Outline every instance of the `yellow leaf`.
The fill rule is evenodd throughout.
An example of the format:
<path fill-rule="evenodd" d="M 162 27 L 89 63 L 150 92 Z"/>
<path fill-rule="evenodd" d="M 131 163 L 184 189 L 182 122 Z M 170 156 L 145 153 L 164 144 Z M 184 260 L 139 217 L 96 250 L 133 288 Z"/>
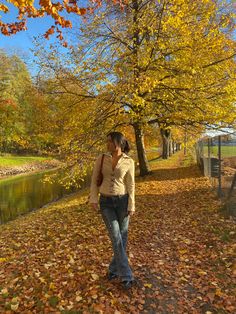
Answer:
<path fill-rule="evenodd" d="M 92 297 L 94 300 L 97 299 L 98 295 L 97 294 L 93 294 L 95 295 L 92 295 Z"/>
<path fill-rule="evenodd" d="M 53 282 L 51 282 L 49 286 L 49 289 L 54 290 L 55 288 L 55 286 Z"/>
<path fill-rule="evenodd" d="M 73 265 L 74 263 L 75 265 L 75 262 L 72 256 L 71 255 L 69 263 Z"/>
<path fill-rule="evenodd" d="M 1 294 L 5 296 L 9 295 L 8 294 L 8 290 L 9 289 L 5 288 L 1 290 Z"/>
<path fill-rule="evenodd" d="M 19 305 L 19 303 L 15 304 L 11 304 L 11 310 L 16 311 L 18 309 Z"/>
<path fill-rule="evenodd" d="M 76 301 L 79 302 L 83 299 L 79 294 L 76 298 Z"/>
<path fill-rule="evenodd" d="M 39 277 L 39 279 L 42 283 L 46 283 L 45 279 L 43 277 Z"/>
<path fill-rule="evenodd" d="M 99 278 L 100 277 L 96 274 L 91 274 L 91 276 L 94 280 L 98 280 Z"/>
<path fill-rule="evenodd" d="M 220 290 L 222 289 L 216 289 L 215 295 L 219 296 L 219 297 L 223 295 L 222 291 Z"/>
<path fill-rule="evenodd" d="M 191 241 L 189 239 L 185 239 L 184 242 L 184 243 L 189 244 L 191 244 Z"/>
<path fill-rule="evenodd" d="M 14 304 L 15 302 L 15 304 L 18 303 L 19 303 L 19 298 L 18 297 L 14 297 L 14 299 L 13 297 L 11 302 Z"/>
<path fill-rule="evenodd" d="M 151 288 L 152 286 L 152 284 L 149 284 L 147 283 L 143 285 L 146 287 Z"/>
<path fill-rule="evenodd" d="M 5 13 L 9 11 L 8 7 L 6 5 L 0 4 L 0 11 L 3 11 Z"/>
<path fill-rule="evenodd" d="M 53 14 L 56 14 L 57 13 L 57 9 L 54 7 L 53 6 L 51 10 Z"/>

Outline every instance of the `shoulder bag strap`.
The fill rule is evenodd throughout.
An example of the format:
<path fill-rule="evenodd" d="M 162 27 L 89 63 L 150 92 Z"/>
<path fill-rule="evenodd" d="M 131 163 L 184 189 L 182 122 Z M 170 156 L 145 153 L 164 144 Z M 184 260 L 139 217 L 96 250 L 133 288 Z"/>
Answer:
<path fill-rule="evenodd" d="M 104 158 L 104 153 L 102 156 L 100 168 L 100 173 L 102 173 L 102 170 Z"/>

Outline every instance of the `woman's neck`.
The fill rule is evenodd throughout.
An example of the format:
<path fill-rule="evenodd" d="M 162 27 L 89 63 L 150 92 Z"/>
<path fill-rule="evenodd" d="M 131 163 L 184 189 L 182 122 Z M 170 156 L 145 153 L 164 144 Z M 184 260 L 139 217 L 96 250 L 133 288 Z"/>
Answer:
<path fill-rule="evenodd" d="M 112 154 L 113 157 L 120 157 L 122 154 L 122 152 L 120 148 L 119 150 L 113 151 Z"/>

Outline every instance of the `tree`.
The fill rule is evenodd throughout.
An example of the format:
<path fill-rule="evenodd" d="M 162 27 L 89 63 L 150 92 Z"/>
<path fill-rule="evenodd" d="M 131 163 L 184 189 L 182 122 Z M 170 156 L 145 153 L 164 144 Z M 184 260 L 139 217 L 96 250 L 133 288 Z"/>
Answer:
<path fill-rule="evenodd" d="M 17 117 L 20 113 L 19 99 L 21 94 L 21 88 L 20 84 L 24 84 L 27 80 L 27 72 L 21 66 L 20 60 L 15 57 L 8 57 L 2 50 L 0 53 L 0 68 L 1 70 L 0 89 L 0 142 L 2 151 L 6 150 L 12 142 L 17 140 L 22 129 L 21 121 L 16 121 Z M 17 79 L 17 73 L 18 77 L 21 76 L 22 81 L 18 82 Z"/>
<path fill-rule="evenodd" d="M 232 32 L 235 26 L 233 18 L 234 11 L 230 2 L 226 4 L 222 1 L 200 1 L 194 4 L 188 1 L 173 1 L 166 12 L 163 11 L 163 21 L 160 33 L 160 37 L 157 57 L 151 63 L 151 70 L 146 75 L 150 82 L 157 80 L 151 93 L 146 91 L 142 96 L 153 106 L 153 118 L 149 123 L 154 122 L 159 124 L 163 137 L 164 149 L 167 153 L 169 143 L 166 135 L 170 133 L 171 126 L 196 126 L 217 123 L 231 125 L 235 123 L 235 77 L 235 43 Z M 165 15 L 170 16 L 165 19 Z"/>
<path fill-rule="evenodd" d="M 41 151 L 46 144 L 47 140 L 41 137 L 40 132 L 41 125 L 40 121 L 45 120 L 47 115 L 43 96 L 34 85 L 31 79 L 30 75 L 24 62 L 17 55 L 9 56 L 1 50 L 0 57 L 0 117 L 0 143 L 2 152 L 18 152 L 29 151 L 34 152 Z"/>
<path fill-rule="evenodd" d="M 48 111 L 48 117 L 43 121 L 45 137 L 47 133 L 51 135 L 51 142 L 54 143 L 53 148 L 58 157 L 64 159 L 68 171 L 67 182 L 69 184 L 86 175 L 87 171 L 91 169 L 91 161 L 93 161 L 93 157 L 104 144 L 105 140 L 105 135 L 111 129 L 108 114 L 106 117 L 106 124 L 103 119 L 106 114 L 106 107 L 111 101 L 109 93 L 103 94 L 98 94 L 99 85 L 97 85 L 98 75 L 88 68 L 81 66 L 81 61 L 78 55 L 73 62 L 74 55 L 62 52 L 59 44 L 52 47 L 50 51 L 46 49 L 38 42 L 37 51 L 35 51 L 40 69 L 40 74 L 38 75 L 37 84 L 38 89 L 44 96 Z"/>
<path fill-rule="evenodd" d="M 116 103 L 126 110 L 120 111 L 130 117 L 129 122 L 134 127 L 141 174 L 148 174 L 148 167 L 143 142 L 143 125 L 152 121 L 157 122 L 161 125 L 196 125 L 216 122 L 232 123 L 235 118 L 235 91 L 233 93 L 235 61 L 235 42 L 232 38 L 233 24 L 233 15 L 232 4 L 228 1 L 226 7 L 224 1 L 199 1 L 193 5 L 192 1 L 185 0 L 167 1 L 134 1 L 128 2 L 123 14 L 124 18 L 120 19 L 121 13 L 114 6 L 101 9 L 97 16 L 91 18 L 91 23 L 83 29 L 84 47 L 89 53 L 85 64 L 96 64 L 95 72 L 105 68 L 104 74 L 110 83 L 104 87 L 116 97 Z"/>
<path fill-rule="evenodd" d="M 93 119 L 88 128 L 87 119 L 81 116 L 81 121 L 85 121 L 84 132 L 80 139 L 86 139 L 86 134 L 91 147 L 98 148 L 102 146 L 92 144 L 97 138 L 101 138 L 110 127 L 121 127 L 125 125 L 132 125 L 135 135 L 141 175 L 147 174 L 149 170 L 146 157 L 143 137 L 146 124 L 156 123 L 160 126 L 167 128 L 190 126 L 194 127 L 219 121 L 234 122 L 230 111 L 235 112 L 234 100 L 235 94 L 233 87 L 235 83 L 233 79 L 235 66 L 234 55 L 234 43 L 230 26 L 231 17 L 218 3 L 206 0 L 199 1 L 195 6 L 192 1 L 182 0 L 157 2 L 151 1 L 129 1 L 122 14 L 118 6 L 108 4 L 100 8 L 96 16 L 89 17 L 86 25 L 73 36 L 75 44 L 66 58 L 61 59 L 57 53 L 49 52 L 41 63 L 54 70 L 53 79 L 58 84 L 60 97 L 65 111 L 69 115 L 62 114 L 60 119 L 65 119 L 72 129 L 76 114 L 80 114 Z M 75 150 L 79 143 L 74 132 L 66 133 L 67 137 L 63 139 L 61 145 L 69 138 L 76 143 Z M 76 98 L 74 110 L 66 110 L 67 102 L 73 94 Z M 227 105 L 221 110 L 223 101 L 227 101 Z M 212 112 L 217 108 L 217 114 L 213 117 Z M 72 151 L 68 143 L 68 156 Z M 92 133 L 96 130 L 96 136 Z"/>

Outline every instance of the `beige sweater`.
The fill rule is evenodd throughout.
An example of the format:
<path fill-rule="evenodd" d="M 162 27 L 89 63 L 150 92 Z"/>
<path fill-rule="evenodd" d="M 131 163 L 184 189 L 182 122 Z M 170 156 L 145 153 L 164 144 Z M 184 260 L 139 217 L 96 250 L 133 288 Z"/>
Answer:
<path fill-rule="evenodd" d="M 135 211 L 135 201 L 134 197 L 135 185 L 135 174 L 134 163 L 133 159 L 124 153 L 123 153 L 116 166 L 113 172 L 112 167 L 112 155 L 109 153 L 105 153 L 104 156 L 102 171 L 103 175 L 103 181 L 101 186 L 97 187 L 96 183 L 101 163 L 102 154 L 98 157 L 95 163 L 93 170 L 90 191 L 90 203 L 98 203 L 98 195 L 99 193 L 112 196 L 116 195 L 120 195 L 129 194 L 128 207 L 128 211 Z"/>

